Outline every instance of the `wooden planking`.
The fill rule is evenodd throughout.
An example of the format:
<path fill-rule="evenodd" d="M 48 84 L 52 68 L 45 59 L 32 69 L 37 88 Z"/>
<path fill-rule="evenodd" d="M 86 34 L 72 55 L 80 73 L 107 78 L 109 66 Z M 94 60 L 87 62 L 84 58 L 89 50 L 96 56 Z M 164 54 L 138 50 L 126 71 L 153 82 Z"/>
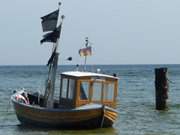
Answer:
<path fill-rule="evenodd" d="M 64 121 L 68 122 L 81 121 L 90 119 L 100 117 L 102 114 L 101 107 L 100 109 L 90 110 L 85 110 L 68 112 L 49 112 L 27 108 L 23 106 L 15 105 L 15 109 L 18 116 L 24 117 L 28 119 L 39 121 L 48 122 L 55 122 Z"/>
<path fill-rule="evenodd" d="M 105 117 L 113 122 L 115 122 L 118 116 L 118 113 L 112 110 L 105 108 L 104 113 L 104 115 Z"/>
<path fill-rule="evenodd" d="M 75 111 L 69 112 L 68 110 L 66 111 L 58 112 L 56 111 L 48 112 L 48 110 L 36 109 L 32 108 L 28 106 L 25 106 L 21 104 L 14 102 L 13 102 L 19 120 L 26 123 L 27 122 L 29 121 L 33 123 L 33 122 L 37 123 L 36 122 L 43 124 L 58 125 L 69 124 L 67 125 L 74 123 L 82 123 L 85 121 L 87 122 L 86 124 L 90 124 L 90 128 L 92 126 L 91 123 L 88 123 L 90 121 L 94 120 L 93 121 L 98 124 L 98 123 L 103 116 L 102 115 L 104 114 L 104 118 L 105 118 L 103 126 L 112 126 L 112 125 L 115 121 L 117 117 L 117 112 L 112 110 L 109 108 L 105 107 L 104 113 L 103 112 L 101 107 L 93 110 L 92 109 L 88 110 L 89 109 L 83 109 L 83 111 L 73 110 Z M 24 120 L 26 121 L 23 121 Z"/>

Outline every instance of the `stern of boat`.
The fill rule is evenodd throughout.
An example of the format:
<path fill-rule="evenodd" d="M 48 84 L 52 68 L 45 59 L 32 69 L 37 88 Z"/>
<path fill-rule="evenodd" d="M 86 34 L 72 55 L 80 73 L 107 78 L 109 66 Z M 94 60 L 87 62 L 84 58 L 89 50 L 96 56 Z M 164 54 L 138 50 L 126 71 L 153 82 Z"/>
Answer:
<path fill-rule="evenodd" d="M 114 109 L 107 106 L 104 106 L 103 109 L 103 114 L 102 123 L 102 127 L 111 127 L 117 119 L 118 115 L 118 112 Z"/>

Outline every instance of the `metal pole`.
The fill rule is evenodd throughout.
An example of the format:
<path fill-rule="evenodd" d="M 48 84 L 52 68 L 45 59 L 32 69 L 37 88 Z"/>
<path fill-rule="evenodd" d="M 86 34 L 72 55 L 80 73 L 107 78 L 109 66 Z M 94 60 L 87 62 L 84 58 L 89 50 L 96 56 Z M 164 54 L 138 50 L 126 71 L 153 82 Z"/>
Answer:
<path fill-rule="evenodd" d="M 86 68 L 87 56 L 85 56 L 84 69 L 85 72 L 86 70 Z"/>

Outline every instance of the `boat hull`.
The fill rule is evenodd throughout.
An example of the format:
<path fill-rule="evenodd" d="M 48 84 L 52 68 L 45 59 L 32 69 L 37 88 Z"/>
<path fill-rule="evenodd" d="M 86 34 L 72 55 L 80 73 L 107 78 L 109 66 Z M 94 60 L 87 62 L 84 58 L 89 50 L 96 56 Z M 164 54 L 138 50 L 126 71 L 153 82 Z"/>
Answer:
<path fill-rule="evenodd" d="M 35 105 L 20 103 L 17 101 L 13 97 L 11 98 L 18 120 L 22 123 L 20 124 L 26 125 L 42 127 L 55 128 L 95 128 L 106 127 L 110 127 L 114 124 L 114 119 L 109 118 L 106 107 L 104 109 L 104 106 L 96 104 L 87 105 L 74 109 L 59 109 L 61 108 L 55 109 L 50 109 L 42 107 Z M 108 113 L 109 112 L 108 114 L 112 112 L 109 109 Z"/>
<path fill-rule="evenodd" d="M 22 106 L 18 104 L 14 104 L 16 112 L 17 117 L 22 124 L 29 125 L 44 127 L 54 127 L 61 128 L 59 127 L 66 128 L 85 128 L 83 127 L 90 128 L 94 128 L 99 127 L 100 123 L 102 118 L 100 109 L 96 110 L 91 110 L 75 111 L 69 112 L 71 111 L 65 111 L 65 112 L 61 110 L 53 111 L 44 109 L 42 110 L 29 108 L 29 107 Z"/>

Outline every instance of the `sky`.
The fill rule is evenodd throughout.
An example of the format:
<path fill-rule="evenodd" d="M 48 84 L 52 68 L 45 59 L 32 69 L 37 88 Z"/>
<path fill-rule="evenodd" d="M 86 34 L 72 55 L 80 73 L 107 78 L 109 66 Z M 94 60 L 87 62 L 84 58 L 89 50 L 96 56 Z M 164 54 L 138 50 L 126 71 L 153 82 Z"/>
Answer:
<path fill-rule="evenodd" d="M 87 64 L 180 64 L 180 2 L 179 0 L 110 0 L 61 0 L 62 3 L 60 13 L 61 14 L 65 15 L 61 37 L 59 45 L 60 58 L 59 59 L 59 64 L 81 64 L 84 62 L 84 58 L 79 56 L 78 52 L 80 48 L 83 48 L 85 43 L 85 37 L 88 37 L 93 49 L 92 56 L 89 56 L 87 60 Z M 50 57 L 52 44 L 50 43 L 46 43 L 40 46 L 40 41 L 43 35 L 40 17 L 45 15 L 57 9 L 59 0 L 33 0 L 29 1 L 21 0 L 2 0 L 0 6 L 0 65 L 45 65 Z M 70 55 L 74 59 L 70 62 L 66 60 Z"/>

